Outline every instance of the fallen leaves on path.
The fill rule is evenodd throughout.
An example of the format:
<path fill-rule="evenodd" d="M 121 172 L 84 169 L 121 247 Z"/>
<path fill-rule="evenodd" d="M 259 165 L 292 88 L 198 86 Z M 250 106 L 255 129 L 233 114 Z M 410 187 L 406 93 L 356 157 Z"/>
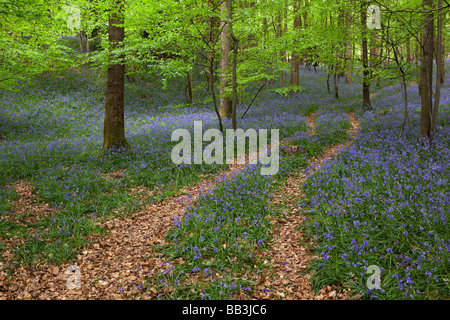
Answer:
<path fill-rule="evenodd" d="M 0 299 L 28 299 L 75 300 L 90 299 L 115 300 L 119 299 L 156 298 L 157 292 L 153 288 L 146 292 L 142 292 L 142 285 L 146 280 L 168 267 L 163 257 L 155 251 L 155 246 L 165 244 L 164 238 L 168 232 L 174 225 L 174 219 L 182 219 L 187 204 L 193 204 L 198 196 L 210 191 L 218 184 L 241 170 L 246 165 L 239 165 L 235 163 L 227 171 L 205 180 L 193 186 L 182 189 L 183 194 L 165 199 L 160 202 L 147 204 L 137 212 L 130 216 L 99 220 L 97 224 L 110 232 L 104 235 L 90 236 L 91 246 L 85 247 L 77 257 L 75 263 L 79 268 L 81 280 L 81 289 L 68 289 L 66 284 L 70 274 L 64 273 L 73 263 L 66 263 L 59 266 L 46 263 L 31 267 L 20 266 L 9 280 L 6 276 L 6 271 L 0 271 Z M 22 190 L 30 190 L 33 186 L 27 185 Z M 109 176 L 117 176 L 117 171 Z"/>
<path fill-rule="evenodd" d="M 310 262 L 317 258 L 308 251 L 312 244 L 304 241 L 304 235 L 301 227 L 307 217 L 303 215 L 296 204 L 304 195 L 301 185 L 305 182 L 307 176 L 319 169 L 324 162 L 331 159 L 344 149 L 351 145 L 359 130 L 359 125 L 353 114 L 348 114 L 352 127 L 349 131 L 350 139 L 345 143 L 332 146 L 325 150 L 320 157 L 311 159 L 305 171 L 290 175 L 287 179 L 284 186 L 273 195 L 272 203 L 283 207 L 284 218 L 275 220 L 274 224 L 278 227 L 274 231 L 274 238 L 271 250 L 264 253 L 265 258 L 270 257 L 275 271 L 272 276 L 257 280 L 259 284 L 252 297 L 257 299 L 314 300 L 334 300 L 349 299 L 354 295 L 347 289 L 342 289 L 336 286 L 327 286 L 319 291 L 319 295 L 314 295 L 310 281 L 310 275 L 305 275 L 304 272 Z M 311 115 L 308 119 L 311 134 L 315 133 L 315 125 Z"/>

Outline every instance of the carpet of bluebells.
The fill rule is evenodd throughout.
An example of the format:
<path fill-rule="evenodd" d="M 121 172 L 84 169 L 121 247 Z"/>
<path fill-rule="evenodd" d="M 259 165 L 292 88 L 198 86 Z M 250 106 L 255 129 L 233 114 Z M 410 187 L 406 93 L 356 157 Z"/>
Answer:
<path fill-rule="evenodd" d="M 94 218 L 107 215 L 129 214 L 142 204 L 129 189 L 134 186 L 143 186 L 155 192 L 147 201 L 159 201 L 164 197 L 172 195 L 184 186 L 202 179 L 205 175 L 218 172 L 225 165 L 174 165 L 170 159 L 171 151 L 175 143 L 171 141 L 171 133 L 178 128 L 186 128 L 192 132 L 194 121 L 202 121 L 203 129 L 219 128 L 211 99 L 200 90 L 196 91 L 197 104 L 185 106 L 184 84 L 182 80 L 169 82 L 168 88 L 164 91 L 159 75 L 142 76 L 135 84 L 126 83 L 125 105 L 126 133 L 131 149 L 123 153 L 109 152 L 99 155 L 102 146 L 105 79 L 104 73 L 70 70 L 62 75 L 43 75 L 19 92 L 8 92 L 3 90 L 0 108 L 0 132 L 6 139 L 0 140 L 0 237 L 5 238 L 16 236 L 25 237 L 26 241 L 15 249 L 14 261 L 4 262 L 33 264 L 37 259 L 48 259 L 57 263 L 74 257 L 79 247 L 86 244 L 85 235 L 99 232 Z M 263 99 L 256 100 L 244 119 L 239 121 L 240 128 L 278 128 L 282 139 L 306 128 L 305 119 L 306 109 L 300 103 L 299 97 L 281 98 L 276 92 L 267 92 Z M 14 201 L 18 199 L 13 186 L 20 180 L 31 181 L 39 195 L 39 201 L 49 203 L 55 210 L 53 218 L 43 217 L 38 222 L 25 222 L 26 216 L 18 217 L 23 223 L 11 218 Z M 112 179 L 104 175 L 113 172 L 122 172 L 121 178 Z M 310 85 L 314 87 L 315 76 L 311 74 Z M 224 128 L 231 128 L 231 121 L 225 121 Z"/>
<path fill-rule="evenodd" d="M 450 211 L 450 190 L 449 186 L 450 168 L 450 82 L 448 78 L 443 89 L 440 117 L 433 146 L 419 144 L 417 140 L 419 128 L 420 100 L 417 95 L 417 85 L 409 89 L 410 104 L 408 109 L 413 124 L 402 137 L 398 137 L 403 119 L 403 104 L 399 86 L 383 89 L 376 98 L 389 113 L 371 112 L 359 115 L 362 131 L 354 145 L 334 159 L 326 163 L 319 172 L 308 179 L 305 189 L 308 200 L 302 203 L 311 218 L 309 226 L 310 235 L 317 240 L 316 254 L 321 257 L 310 268 L 315 271 L 316 288 L 329 283 L 345 283 L 364 296 L 383 299 L 397 299 L 450 298 L 450 229 L 449 225 Z M 381 272 L 381 288 L 369 289 L 366 282 L 372 272 L 365 273 L 370 264 L 379 267 Z"/>
<path fill-rule="evenodd" d="M 157 280 L 156 285 L 171 293 L 163 298 L 178 299 L 182 298 L 199 299 L 231 299 L 239 297 L 240 292 L 251 293 L 255 277 L 269 266 L 263 262 L 267 259 L 263 251 L 269 248 L 271 240 L 269 234 L 272 227 L 270 223 L 272 218 L 279 216 L 280 212 L 270 204 L 272 190 L 277 186 L 275 176 L 261 176 L 260 171 L 261 164 L 254 165 L 250 164 L 243 170 L 230 179 L 226 180 L 215 189 L 202 197 L 193 208 L 189 202 L 186 206 L 187 214 L 183 220 L 175 219 L 176 228 L 168 235 L 172 243 L 161 250 L 165 256 L 175 262 L 170 265 Z M 280 170 L 276 178 L 285 177 L 292 169 L 305 166 L 309 157 L 320 154 L 324 147 L 347 140 L 346 130 L 350 125 L 347 114 L 341 111 L 323 110 L 318 117 L 318 126 L 322 131 L 312 137 L 304 130 L 291 136 L 297 143 L 301 142 L 307 152 L 296 155 L 281 153 Z M 152 286 L 156 284 L 151 282 L 147 284 Z"/>
<path fill-rule="evenodd" d="M 157 75 L 141 77 L 135 84 L 126 83 L 125 113 L 127 138 L 132 148 L 122 153 L 110 152 L 101 154 L 105 78 L 92 72 L 70 71 L 62 76 L 43 76 L 19 93 L 3 92 L 0 107 L 0 132 L 7 138 L 0 141 L 0 238 L 16 236 L 25 237 L 24 243 L 15 248 L 14 261 L 4 261 L 13 265 L 45 259 L 58 263 L 71 260 L 86 242 L 85 235 L 101 232 L 95 224 L 97 217 L 131 213 L 143 203 L 129 189 L 136 185 L 159 191 L 147 201 L 158 201 L 191 183 L 200 181 L 206 174 L 216 174 L 217 180 L 224 180 L 218 172 L 224 165 L 174 165 L 170 158 L 172 146 L 171 135 L 174 129 L 186 128 L 192 132 L 194 121 L 203 121 L 203 130 L 219 127 L 210 99 L 199 90 L 195 92 L 197 103 L 186 106 L 183 81 L 171 81 L 165 91 Z M 309 236 L 315 239 L 320 259 L 313 264 L 315 287 L 319 289 L 327 284 L 340 283 L 347 285 L 367 298 L 405 298 L 429 296 L 449 296 L 449 231 L 447 222 L 449 213 L 449 85 L 446 81 L 443 94 L 442 110 L 434 147 L 417 145 L 417 126 L 419 105 L 416 88 L 410 89 L 412 126 L 403 137 L 398 138 L 402 104 L 398 86 L 382 89 L 374 100 L 375 111 L 359 115 L 362 131 L 354 145 L 334 160 L 327 162 L 319 172 L 309 178 L 305 188 L 309 200 L 298 205 L 307 210 Z M 159 250 L 169 261 L 163 273 L 138 287 L 136 295 L 144 295 L 149 286 L 168 289 L 162 299 L 231 299 L 254 289 L 249 273 L 259 273 L 268 266 L 260 260 L 270 243 L 270 218 L 280 213 L 270 205 L 271 193 L 291 170 L 303 170 L 309 158 L 319 154 L 325 147 L 348 140 L 346 130 L 351 127 L 347 112 L 360 110 L 361 85 L 358 80 L 349 85 L 340 84 L 340 99 L 336 100 L 326 89 L 326 73 L 301 68 L 302 91 L 285 98 L 272 91 L 264 92 L 237 125 L 244 129 L 280 129 L 280 138 L 290 138 L 291 144 L 301 146 L 306 152 L 292 155 L 282 149 L 279 175 L 261 176 L 261 164 L 251 165 L 201 198 L 196 205 L 186 204 L 187 214 L 174 220 L 174 229 L 168 234 L 169 244 Z M 12 207 L 17 197 L 13 186 L 19 179 L 33 182 L 41 200 L 55 207 L 54 216 L 23 224 L 11 221 Z M 378 265 L 382 271 L 381 291 L 367 291 L 365 269 L 370 265 Z M 316 111 L 316 135 L 307 135 L 306 115 Z M 104 174 L 119 171 L 123 173 L 118 179 L 106 178 Z M 389 113 L 383 116 L 378 111 L 388 109 Z M 230 121 L 225 121 L 225 128 L 231 127 Z"/>

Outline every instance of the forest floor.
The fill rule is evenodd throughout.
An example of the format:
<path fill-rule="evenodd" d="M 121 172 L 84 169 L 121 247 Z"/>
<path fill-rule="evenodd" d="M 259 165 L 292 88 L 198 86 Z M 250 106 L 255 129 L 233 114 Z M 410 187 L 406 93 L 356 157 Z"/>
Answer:
<path fill-rule="evenodd" d="M 195 185 L 179 190 L 185 194 L 166 198 L 160 202 L 148 204 L 128 217 L 99 220 L 100 227 L 108 230 L 107 234 L 89 237 L 91 244 L 83 250 L 73 262 L 59 265 L 53 264 L 40 264 L 32 268 L 19 268 L 11 279 L 2 278 L 4 285 L 8 286 L 3 298 L 29 299 L 54 300 L 91 299 L 110 300 L 134 298 L 136 285 L 157 274 L 167 262 L 159 253 L 155 252 L 156 244 L 162 245 L 173 224 L 174 217 L 184 217 L 187 203 L 194 205 L 198 197 L 212 190 L 218 184 L 242 171 L 246 165 L 239 165 L 235 163 L 222 172 L 216 180 L 206 179 Z M 241 296 L 245 299 L 268 299 L 276 297 L 290 299 L 349 299 L 351 295 L 345 291 L 328 286 L 320 290 L 319 295 L 315 295 L 307 276 L 302 274 L 307 265 L 313 258 L 309 251 L 308 245 L 302 245 L 302 232 L 298 229 L 305 217 L 298 214 L 297 201 L 304 196 L 301 187 L 306 178 L 305 170 L 291 175 L 286 179 L 284 186 L 277 191 L 272 200 L 274 205 L 284 204 L 283 217 L 274 219 L 273 224 L 278 227 L 273 231 L 277 234 L 271 251 L 264 253 L 263 259 L 271 258 L 277 262 L 273 267 L 274 277 L 255 278 L 255 283 L 260 283 L 253 296 Z M 47 212 L 48 205 L 34 201 L 33 186 L 20 180 L 14 187 L 20 196 L 15 205 L 16 215 L 23 210 L 31 211 L 34 219 Z M 348 129 L 350 138 L 347 142 L 328 147 L 319 157 L 313 157 L 309 162 L 306 170 L 311 174 L 320 168 L 322 162 L 329 160 L 351 144 L 356 137 L 359 125 L 353 114 L 349 114 L 352 127 Z M 67 287 L 67 281 L 74 273 L 64 272 L 72 265 L 77 265 L 82 272 L 80 289 Z M 315 135 L 314 113 L 306 118 L 311 130 L 307 134 Z M 141 298 L 156 299 L 158 292 L 150 287 L 149 294 Z M 121 174 L 116 172 L 111 175 Z"/>
<path fill-rule="evenodd" d="M 6 108 L 0 108 L 0 132 L 6 137 L 0 141 L 2 168 L 0 186 L 0 299 L 275 299 L 444 298 L 449 296 L 449 260 L 450 244 L 448 223 L 450 203 L 449 177 L 450 83 L 443 86 L 442 107 L 435 148 L 424 148 L 414 143 L 418 117 L 416 85 L 409 88 L 412 125 L 403 137 L 398 137 L 403 111 L 399 84 L 387 83 L 372 95 L 375 111 L 362 114 L 359 110 L 359 82 L 341 88 L 341 98 L 337 100 L 319 85 L 327 75 L 301 69 L 306 91 L 284 98 L 268 91 L 241 122 L 243 128 L 280 128 L 281 139 L 280 172 L 274 177 L 261 176 L 258 165 L 222 165 L 176 166 L 170 160 L 170 132 L 179 127 L 192 128 L 193 120 L 202 120 L 204 129 L 218 126 L 210 105 L 183 106 L 180 86 L 174 82 L 172 94 L 147 84 L 127 86 L 127 136 L 134 148 L 124 153 L 112 153 L 97 157 L 102 138 L 101 134 L 103 99 L 98 95 L 103 85 L 89 78 L 87 73 L 68 74 L 54 79 L 50 76 L 38 79 L 38 87 L 4 95 Z M 383 278 L 381 290 L 367 290 L 365 272 L 369 265 L 381 266 Z M 67 280 L 80 275 L 81 287 L 69 289 Z M 65 272 L 76 264 L 80 274 Z"/>

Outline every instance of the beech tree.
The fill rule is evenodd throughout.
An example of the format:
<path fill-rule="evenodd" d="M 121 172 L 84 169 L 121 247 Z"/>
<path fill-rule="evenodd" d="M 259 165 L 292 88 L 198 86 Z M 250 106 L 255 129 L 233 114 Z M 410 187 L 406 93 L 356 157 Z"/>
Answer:
<path fill-rule="evenodd" d="M 117 51 L 122 47 L 125 36 L 124 24 L 124 13 L 123 0 L 115 0 L 114 6 L 110 10 L 108 33 L 110 55 L 110 59 L 107 72 L 107 79 L 105 103 L 104 134 L 103 150 L 115 148 L 120 149 L 129 147 L 125 137 L 124 114 L 124 85 L 125 73 L 124 54 L 117 55 Z"/>
<path fill-rule="evenodd" d="M 299 54 L 295 48 L 292 53 L 291 64 L 291 73 L 290 86 L 299 86 L 299 74 L 300 58 Z M 301 15 L 299 11 L 300 5 L 300 0 L 294 0 L 293 8 L 294 20 L 293 25 L 294 31 L 300 29 L 302 23 L 301 19 Z"/>
<path fill-rule="evenodd" d="M 443 16 L 442 9 L 442 0 L 438 0 L 437 9 L 433 0 L 423 0 L 422 4 L 424 13 L 423 30 L 421 47 L 422 51 L 422 56 L 420 78 L 420 95 L 422 104 L 420 116 L 420 140 L 427 140 L 431 143 L 433 137 L 438 116 L 440 100 L 440 89 L 442 85 L 442 44 L 442 22 Z M 436 56 L 436 72 L 435 91 L 433 95 L 433 60 Z M 435 14 L 437 17 L 437 33 L 435 29 Z"/>
<path fill-rule="evenodd" d="M 221 64 L 220 87 L 220 115 L 222 118 L 226 117 L 230 117 L 232 114 L 232 101 L 227 93 L 227 89 L 230 83 L 229 78 L 231 63 L 231 55 L 230 55 L 232 43 L 230 32 L 231 27 L 230 22 L 232 18 L 232 0 L 224 0 L 222 5 L 220 9 L 221 15 L 221 20 L 220 24 L 221 32 Z"/>
<path fill-rule="evenodd" d="M 372 110 L 372 107 L 370 99 L 370 75 L 368 55 L 367 25 L 367 1 L 361 1 L 361 26 L 362 30 L 361 34 L 362 38 L 362 57 L 363 79 L 363 110 L 368 111 Z"/>

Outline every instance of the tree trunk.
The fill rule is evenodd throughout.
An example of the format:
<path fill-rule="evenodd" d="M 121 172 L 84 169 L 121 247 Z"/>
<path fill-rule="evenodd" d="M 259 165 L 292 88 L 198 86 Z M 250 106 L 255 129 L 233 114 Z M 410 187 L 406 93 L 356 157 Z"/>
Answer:
<path fill-rule="evenodd" d="M 433 65 L 434 35 L 434 20 L 433 13 L 429 13 L 425 15 L 425 22 L 423 28 L 422 54 L 421 71 L 421 79 L 420 84 L 421 88 L 420 92 L 421 102 L 420 127 L 420 140 L 428 139 L 430 138 L 431 130 L 432 98 L 432 85 Z M 423 0 L 423 6 L 424 10 L 430 10 L 433 4 L 433 0 Z"/>
<path fill-rule="evenodd" d="M 84 52 L 83 47 L 82 31 L 80 30 L 79 34 L 78 32 L 79 40 L 80 52 Z"/>
<path fill-rule="evenodd" d="M 284 5 L 285 5 L 282 13 L 282 17 L 280 13 L 280 32 L 279 36 L 281 37 L 282 35 L 287 33 L 288 28 L 287 21 L 287 6 L 288 8 L 287 0 L 284 0 Z M 280 72 L 280 87 L 286 87 L 287 85 L 287 73 L 283 70 L 281 71 Z M 287 56 L 286 51 L 282 51 L 280 54 L 282 63 L 283 62 L 287 62 L 288 60 Z"/>
<path fill-rule="evenodd" d="M 333 81 L 335 98 L 338 99 L 339 99 L 339 95 L 338 90 L 337 80 L 339 69 L 337 68 L 335 68 L 333 76 Z"/>
<path fill-rule="evenodd" d="M 441 48 L 441 80 L 441 84 L 443 84 L 445 80 L 445 43 L 444 39 L 442 39 Z M 445 17 L 441 18 L 444 19 L 444 18 Z M 444 24 L 444 22 L 441 23 Z"/>
<path fill-rule="evenodd" d="M 366 7 L 365 2 L 361 2 L 361 13 L 362 35 L 362 52 L 363 74 L 363 110 L 368 111 L 372 110 L 370 99 L 370 74 L 368 62 L 368 50 L 367 37 L 366 14 Z"/>
<path fill-rule="evenodd" d="M 237 106 L 237 64 L 238 50 L 239 42 L 238 38 L 234 35 L 232 23 L 230 23 L 230 35 L 233 40 L 233 53 L 232 74 L 232 90 L 233 94 L 232 103 L 232 126 L 234 130 L 237 130 L 237 122 L 236 118 Z"/>
<path fill-rule="evenodd" d="M 218 120 L 219 124 L 219 128 L 222 133 L 223 133 L 222 117 L 221 117 L 219 108 L 217 102 L 214 83 L 215 81 L 214 76 L 214 72 L 215 58 L 214 60 L 215 55 L 214 46 L 212 48 L 211 54 L 211 58 L 212 59 L 208 60 L 209 65 L 207 71 L 208 72 L 210 73 L 208 77 L 207 78 L 209 81 L 211 89 L 214 107 Z"/>
<path fill-rule="evenodd" d="M 86 44 L 86 48 L 87 54 L 88 56 L 90 52 L 89 39 L 89 33 L 86 33 L 86 41 L 87 39 Z"/>
<path fill-rule="evenodd" d="M 345 83 L 349 84 L 352 83 L 352 71 L 353 67 L 352 62 L 352 52 L 351 33 L 350 29 L 351 19 L 350 14 L 351 13 L 347 12 L 347 34 L 346 55 L 346 62 L 347 60 L 346 66 L 346 70 L 347 68 Z"/>
<path fill-rule="evenodd" d="M 411 42 L 410 44 L 411 40 L 409 36 L 406 41 L 407 61 L 409 63 L 411 63 L 413 59 L 412 60 L 411 47 Z"/>
<path fill-rule="evenodd" d="M 222 19 L 220 26 L 222 31 L 221 36 L 221 47 L 222 51 L 221 64 L 220 91 L 220 113 L 221 117 L 231 117 L 232 113 L 232 102 L 227 93 L 226 95 L 226 90 L 229 86 L 229 73 L 231 65 L 231 59 L 230 54 L 231 50 L 231 46 L 230 27 L 229 22 L 232 18 L 231 13 L 232 13 L 231 8 L 232 5 L 231 0 L 225 0 L 222 5 L 220 11 L 221 11 Z"/>
<path fill-rule="evenodd" d="M 294 48 L 292 55 L 291 62 L 291 73 L 290 86 L 299 86 L 299 72 L 300 58 L 298 54 Z M 294 14 L 294 20 L 293 29 L 295 30 L 301 28 L 301 16 L 299 12 L 299 0 L 295 0 L 294 2 L 294 6 L 293 10 Z"/>
<path fill-rule="evenodd" d="M 208 38 L 207 45 L 208 43 L 207 59 L 208 61 L 213 60 L 215 60 L 215 57 L 212 57 L 212 48 L 215 44 L 217 39 L 216 38 L 218 35 L 218 21 L 217 17 L 210 17 L 209 20 L 209 25 Z M 211 74 L 212 75 L 213 66 L 209 63 L 208 64 L 208 69 L 206 73 L 206 77 L 207 83 L 211 83 L 209 78 Z M 213 0 L 209 0 L 209 4 L 211 8 L 211 10 L 215 10 L 215 4 Z"/>
<path fill-rule="evenodd" d="M 435 93 L 434 106 L 432 112 L 431 120 L 430 137 L 430 142 L 431 144 L 433 139 L 438 115 L 440 100 L 440 95 L 441 87 L 443 83 L 443 56 L 444 54 L 442 44 L 443 43 L 442 34 L 443 17 L 442 10 L 442 0 L 438 0 L 438 10 L 439 8 L 437 23 L 436 51 L 436 60 L 437 64 L 436 77 L 436 88 Z"/>
<path fill-rule="evenodd" d="M 282 37 L 283 33 L 283 16 L 281 12 L 280 12 L 277 19 L 278 24 L 277 25 L 277 38 L 279 39 Z M 281 70 L 279 71 L 280 83 L 280 87 L 282 88 L 286 86 L 285 75 L 283 70 Z M 281 51 L 280 54 L 280 59 L 283 63 L 285 60 L 286 51 Z"/>
<path fill-rule="evenodd" d="M 373 78 L 373 74 L 375 69 L 377 68 L 380 54 L 379 37 L 376 33 L 372 38 L 371 40 L 370 57 L 370 70 L 372 80 Z"/>
<path fill-rule="evenodd" d="M 419 66 L 419 62 L 421 59 L 419 45 L 420 44 L 416 43 L 415 48 L 415 54 L 414 52 L 415 57 L 414 62 L 415 60 L 415 69 L 417 70 L 417 74 L 416 74 L 419 90 L 419 95 L 420 97 L 421 87 L 420 83 L 421 81 L 420 70 Z M 421 38 L 423 37 L 420 37 L 420 42 L 422 41 Z"/>
<path fill-rule="evenodd" d="M 105 102 L 104 135 L 103 150 L 115 148 L 127 148 L 128 144 L 125 137 L 124 118 L 124 89 L 125 67 L 124 63 L 116 63 L 108 65 L 107 78 L 107 84 Z M 123 22 L 123 0 L 116 0 L 115 4 L 118 11 L 113 11 L 109 19 L 109 25 L 108 29 L 109 37 L 110 50 L 121 46 L 124 39 L 124 31 Z M 110 52 L 110 60 L 116 58 Z M 123 56 L 118 57 L 123 59 Z"/>
<path fill-rule="evenodd" d="M 327 90 L 329 94 L 330 92 L 330 88 L 329 79 L 331 75 L 330 69 L 331 70 L 333 70 L 333 66 L 328 66 L 327 71 Z"/>
<path fill-rule="evenodd" d="M 186 92 L 187 102 L 188 104 L 192 104 L 193 102 L 193 95 L 192 84 L 190 72 L 187 72 L 186 75 Z"/>

